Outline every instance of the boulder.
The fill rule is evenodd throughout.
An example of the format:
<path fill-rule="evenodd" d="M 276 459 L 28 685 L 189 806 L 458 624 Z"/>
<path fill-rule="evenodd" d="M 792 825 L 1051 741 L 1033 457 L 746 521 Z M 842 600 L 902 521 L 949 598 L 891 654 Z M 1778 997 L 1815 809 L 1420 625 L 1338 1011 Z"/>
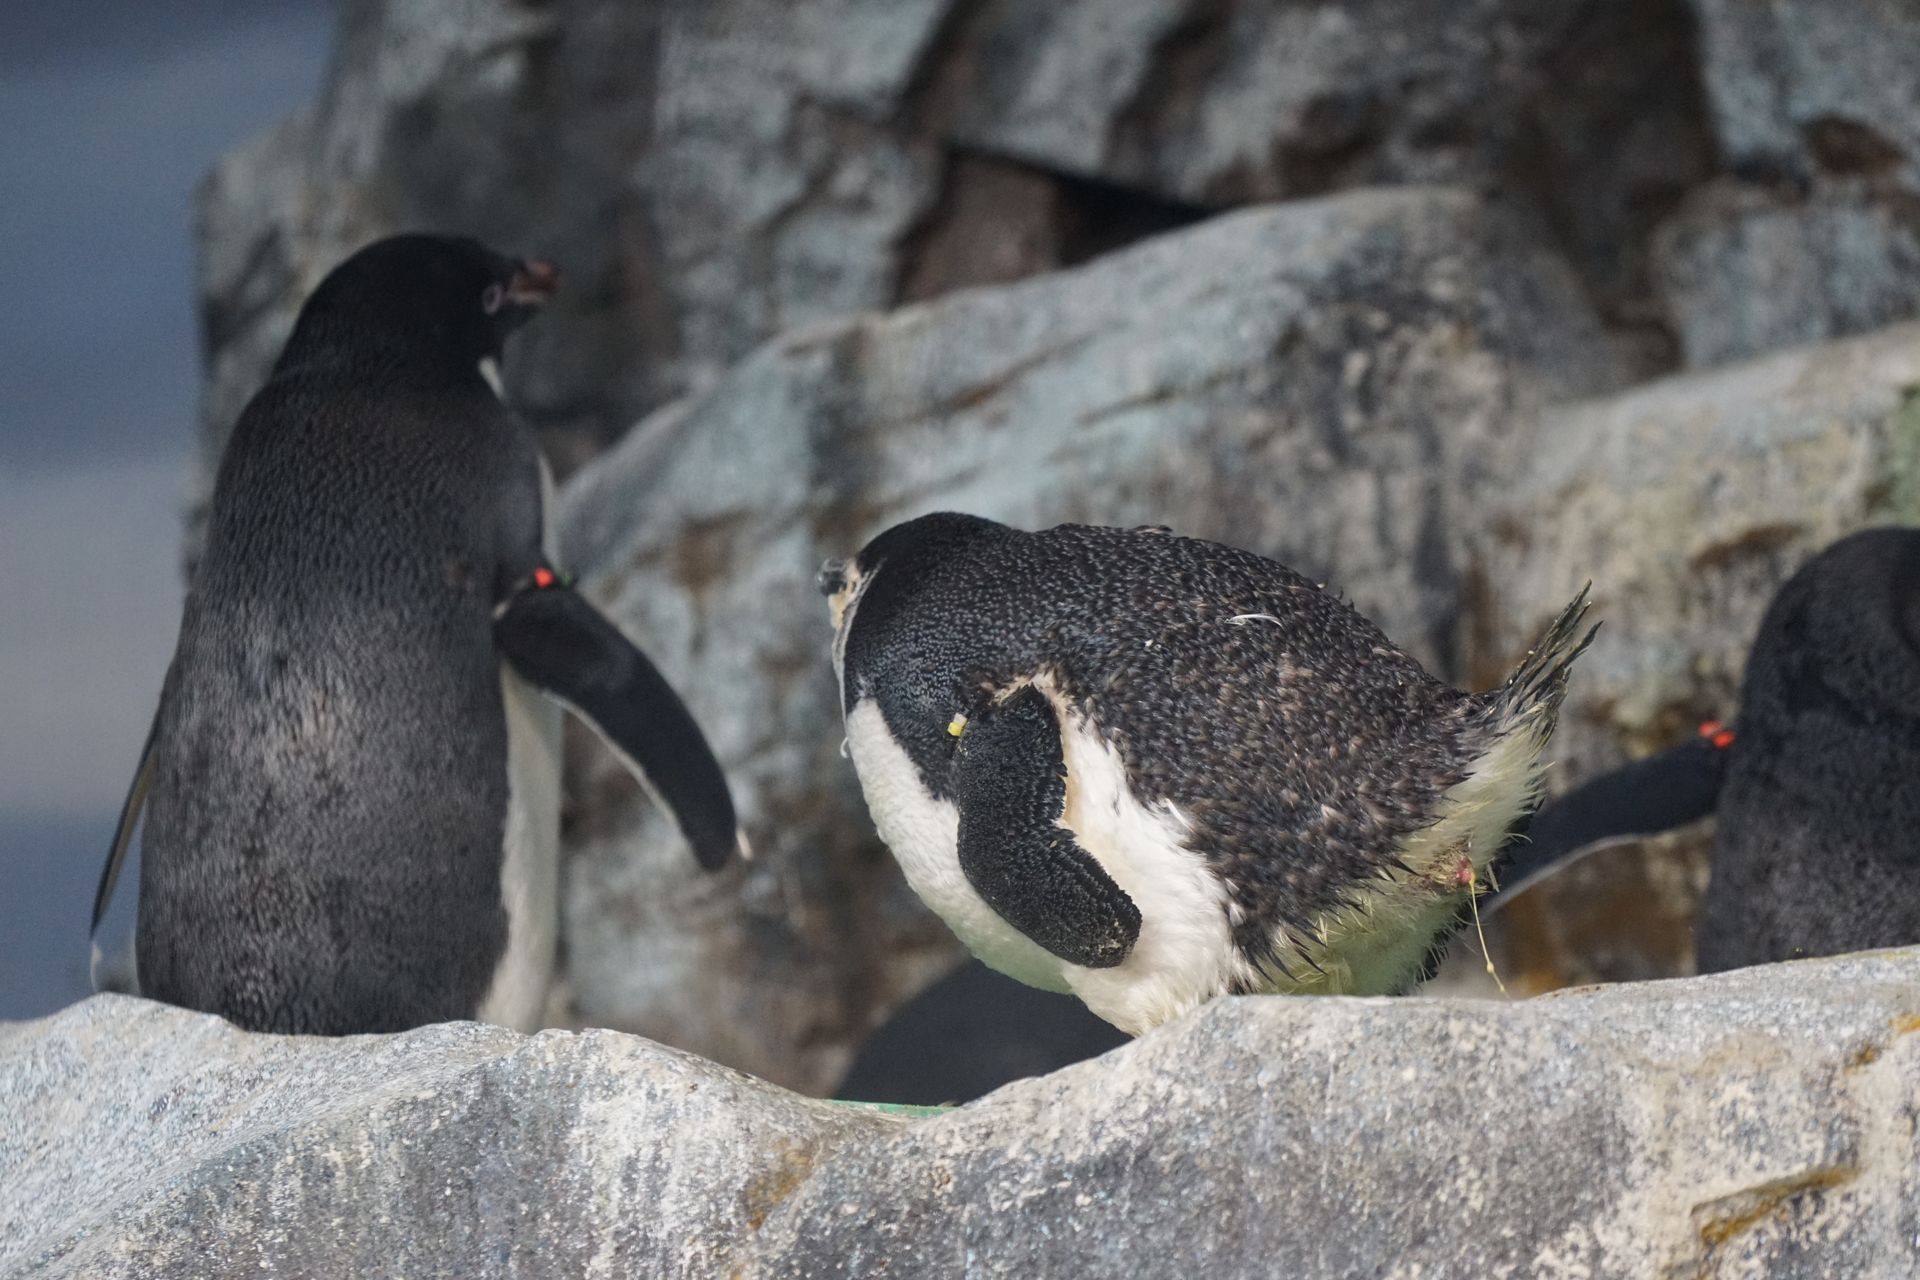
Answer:
<path fill-rule="evenodd" d="M 1920 314 L 1920 58 L 1920 11 L 1902 0 L 1780 0 L 1762 5 L 1736 0 L 1693 0 L 1700 20 L 1700 55 L 1718 146 L 1730 174 L 1698 190 L 1655 236 L 1653 279 L 1689 365 L 1700 366 L 1798 343 L 1858 333 Z"/>
<path fill-rule="evenodd" d="M 562 493 L 562 553 L 595 598 L 643 644 L 687 697 L 734 781 L 758 860 L 717 880 L 699 875 L 667 825 L 606 754 L 576 752 L 569 790 L 577 799 L 566 907 L 567 969 L 578 1020 L 639 1030 L 812 1092 L 830 1086 L 874 1021 L 956 957 L 954 941 L 911 897 L 874 836 L 841 742 L 828 617 L 812 581 L 823 558 L 849 555 L 882 527 L 932 509 L 962 509 L 1023 526 L 1162 523 L 1268 554 L 1335 583 L 1397 640 L 1443 671 L 1456 669 L 1463 538 L 1480 505 L 1530 452 L 1536 408 L 1618 378 L 1598 324 L 1561 261 L 1497 208 L 1464 191 L 1414 188 L 1364 192 L 1231 214 L 1061 273 L 817 327 L 769 343 L 704 394 L 659 413 L 574 479 Z"/>
<path fill-rule="evenodd" d="M 1652 245 L 1652 271 L 1687 365 L 1699 367 L 1790 346 L 1865 332 L 1920 315 L 1920 197 L 1861 180 L 1823 182 L 1805 191 L 1726 179 L 1700 188 L 1659 228 Z"/>
<path fill-rule="evenodd" d="M 1593 7 L 1570 0 L 1483 0 L 1440 8 L 1407 0 L 1344 0 L 1307 9 L 1231 0 L 1059 4 L 1049 0 L 797 0 L 638 5 L 611 0 L 353 0 L 342 7 L 335 55 L 315 105 L 225 159 L 199 193 L 200 291 L 208 356 L 205 443 L 211 460 L 284 336 L 300 298 L 334 262 L 372 237 L 417 226 L 458 230 L 561 261 L 570 277 L 551 314 L 516 343 L 505 380 L 565 472 L 618 437 L 641 413 L 707 384 L 769 337 L 814 321 L 1070 265 L 1230 206 L 1386 183 L 1483 183 L 1562 230 L 1612 320 L 1648 326 L 1643 244 L 1655 218 L 1712 167 L 1685 0 Z"/>
<path fill-rule="evenodd" d="M 1474 666 L 1480 678 L 1496 670 L 1551 612 L 1550 601 L 1592 579 L 1594 612 L 1605 624 L 1577 670 L 1555 740 L 1555 754 L 1579 777 L 1669 743 L 1701 721 L 1732 712 L 1746 650 L 1774 591 L 1808 558 L 1838 537 L 1869 524 L 1920 522 L 1920 324 L 1904 324 L 1861 337 L 1795 349 L 1725 368 L 1671 377 L 1611 396 L 1560 407 L 1542 417 L 1528 459 L 1476 529 L 1469 558 L 1482 585 Z"/>
<path fill-rule="evenodd" d="M 1898 176 L 1909 189 L 1920 190 L 1920 71 L 1913 54 L 1920 46 L 1920 12 L 1904 0 L 1772 0 L 1760 6 L 1743 0 L 1692 0 L 1700 25 L 1700 56 L 1719 147 L 1735 170 L 1787 172 L 1807 179 L 1818 173 L 1885 172 Z"/>
<path fill-rule="evenodd" d="M 740 1277 L 1137 1276 L 1146 1257 L 1156 1272 L 1213 1276 L 1910 1275 L 1920 1264 L 1920 951 L 1794 963 L 1707 978 L 1564 993 L 1522 1002 L 1258 997 L 1219 1000 L 1099 1059 L 1008 1086 L 956 1111 L 914 1118 L 816 1102 L 646 1041 L 607 1032 L 535 1036 L 461 1024 L 341 1040 L 252 1036 L 210 1018 L 104 996 L 42 1021 L 1 1026 L 0 1273 L 43 1280 L 259 1274 Z"/>
<path fill-rule="evenodd" d="M 476 1024 L 444 1024 L 393 1037 L 312 1038 L 248 1035 L 219 1020 L 124 997 L 99 996 L 43 1022 L 0 1025 L 0 1178 L 0 1273 L 10 1277 L 401 1276 L 726 1276 L 742 1244 L 823 1150 L 853 1134 L 894 1124 L 877 1115 L 805 1100 L 690 1056 L 616 1033 L 522 1035 Z"/>

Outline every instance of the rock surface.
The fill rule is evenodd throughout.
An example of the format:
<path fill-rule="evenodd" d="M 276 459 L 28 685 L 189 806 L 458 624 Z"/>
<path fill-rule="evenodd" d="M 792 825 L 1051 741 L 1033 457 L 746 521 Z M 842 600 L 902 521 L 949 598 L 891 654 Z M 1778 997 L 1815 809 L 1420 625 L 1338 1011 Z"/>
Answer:
<path fill-rule="evenodd" d="M 1717 141 L 1731 176 L 1700 189 L 1657 237 L 1657 284 L 1689 364 L 1702 365 L 1802 342 L 1857 333 L 1920 314 L 1920 11 L 1904 0 L 1786 0 L 1693 0 L 1700 18 L 1700 54 Z"/>
<path fill-rule="evenodd" d="M 1873 523 L 1920 523 L 1920 324 L 1907 324 L 1859 338 L 1789 351 L 1737 366 L 1664 379 L 1613 397 L 1562 407 L 1542 419 L 1530 458 L 1477 532 L 1471 559 L 1487 587 L 1479 674 L 1485 675 L 1550 613 L 1550 601 L 1591 578 L 1602 632 L 1579 666 L 1555 740 L 1555 754 L 1578 777 L 1663 745 L 1734 706 L 1745 654 L 1773 592 L 1806 558 L 1844 534 Z"/>
<path fill-rule="evenodd" d="M 49 1020 L 0 1027 L 0 1107 L 17 1120 L 0 1133 L 0 1274 L 41 1279 L 263 1274 L 523 1276 L 1138 1276 L 1144 1257 L 1165 1272 L 1209 1276 L 1404 1277 L 1911 1275 L 1920 1264 L 1920 951 L 1805 962 L 1688 981 L 1575 992 L 1523 1002 L 1253 998 L 1221 1000 L 1101 1059 L 1010 1086 L 955 1112 L 913 1120 L 811 1101 L 645 1041 L 604 1032 L 521 1035 L 463 1024 L 337 1041 L 246 1036 L 212 1019 L 103 996 Z"/>
<path fill-rule="evenodd" d="M 1810 178 L 1814 173 L 1877 170 L 1894 172 L 1911 188 L 1920 188 L 1920 93 L 1916 93 L 1915 51 L 1920 49 L 1920 12 L 1904 0 L 1772 0 L 1761 6 L 1742 0 L 1691 0 L 1699 15 L 1704 76 L 1720 143 L 1732 163 L 1738 167 L 1785 170 Z"/>
<path fill-rule="evenodd" d="M 829 0 L 630 4 L 609 0 L 354 0 L 343 6 L 337 52 L 315 107 L 229 157 L 208 181 L 199 200 L 209 458 L 287 331 L 296 303 L 327 268 L 367 238 L 417 225 L 458 229 L 561 260 L 572 277 L 553 314 L 525 339 L 506 380 L 566 468 L 608 444 L 642 411 L 706 384 L 768 337 L 820 319 L 1063 266 L 1232 206 L 1388 183 L 1480 183 L 1559 230 L 1609 317 L 1635 334 L 1657 326 L 1644 270 L 1645 244 L 1660 214 L 1712 171 L 1710 130 L 1684 0 L 1595 7 L 1568 0 L 1478 0 L 1441 8 L 1414 0 L 1350 0 L 1303 9 L 1241 0 L 992 0 Z"/>
<path fill-rule="evenodd" d="M 567 899 L 568 967 L 579 1019 L 640 1030 L 805 1089 L 828 1088 L 877 1014 L 912 992 L 955 954 L 951 938 L 910 899 L 873 835 L 850 768 L 834 752 L 841 737 L 826 612 L 811 583 L 823 558 L 849 555 L 882 527 L 931 509 L 959 508 L 1033 528 L 1073 520 L 1112 524 L 1163 523 L 1258 550 L 1336 582 L 1399 641 L 1444 669 L 1456 665 L 1459 527 L 1527 452 L 1536 406 L 1612 380 L 1615 371 L 1571 275 L 1516 223 L 1474 196 L 1446 189 L 1395 189 L 1245 211 L 1049 277 L 805 331 L 765 347 L 704 395 L 658 414 L 563 493 L 562 551 L 593 593 L 682 687 L 733 779 L 759 858 L 742 882 L 702 878 L 665 824 L 610 759 L 593 752 L 569 789 L 584 800 Z"/>
<path fill-rule="evenodd" d="M 1898 194 L 1861 181 L 1825 182 L 1805 193 L 1730 180 L 1700 188 L 1660 230 L 1653 248 L 1653 268 L 1687 365 L 1704 366 L 1792 345 L 1864 332 L 1920 314 L 1920 194 Z"/>

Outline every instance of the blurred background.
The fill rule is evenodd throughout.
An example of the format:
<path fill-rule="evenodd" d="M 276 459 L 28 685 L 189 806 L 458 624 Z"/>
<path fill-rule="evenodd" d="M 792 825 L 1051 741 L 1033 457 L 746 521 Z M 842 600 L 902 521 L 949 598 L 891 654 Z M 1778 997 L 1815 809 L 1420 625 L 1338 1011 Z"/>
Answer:
<path fill-rule="evenodd" d="M 1442 676 L 1484 688 L 1589 577 L 1606 630 L 1580 666 L 1554 750 L 1556 789 L 1667 745 L 1733 708 L 1744 652 L 1770 593 L 1813 552 L 1854 527 L 1920 518 L 1920 14 L 1902 0 L 887 0 L 357 0 L 331 7 L 90 2 L 5 15 L 7 220 L 0 563 L 0 1017 L 45 1012 L 80 991 L 90 891 L 174 635 L 180 566 L 220 441 L 283 339 L 304 291 L 359 243 L 410 226 L 462 231 L 561 262 L 567 289 L 508 354 L 508 391 L 566 477 L 559 518 L 569 566 L 685 692 L 739 788 L 757 862 L 703 878 L 621 770 L 583 736 L 570 739 L 563 982 L 554 1021 L 634 1029 L 810 1092 L 833 1089 L 872 1030 L 961 958 L 877 845 L 840 743 L 814 568 L 900 518 L 951 506 L 1018 523 L 1162 523 L 1271 554 L 1338 588 Z M 1489 946 L 1514 992 L 1687 972 L 1711 824 L 1602 854 L 1523 895 L 1489 923 Z M 1018 1038 L 1069 1016 L 962 968 L 922 1015 L 977 1009 Z M 1486 994 L 1477 958 L 1457 957 L 1446 989 Z M 922 1041 L 967 1035 L 934 1019 Z"/>

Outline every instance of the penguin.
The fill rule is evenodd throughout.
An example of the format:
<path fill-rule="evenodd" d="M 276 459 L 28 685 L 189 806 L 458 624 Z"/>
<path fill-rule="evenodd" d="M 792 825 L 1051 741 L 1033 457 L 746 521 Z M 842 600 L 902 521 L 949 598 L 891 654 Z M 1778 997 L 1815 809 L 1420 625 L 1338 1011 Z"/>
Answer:
<path fill-rule="evenodd" d="M 1803 957 L 1920 943 L 1920 528 L 1879 528 L 1844 537 L 1813 558 L 1786 582 L 1767 607 L 1748 658 L 1722 792 L 1708 884 L 1695 929 L 1699 969 L 1706 972 Z"/>
<path fill-rule="evenodd" d="M 536 1028 L 555 962 L 560 710 L 567 707 L 598 732 L 671 816 L 702 867 L 717 868 L 743 845 L 726 781 L 699 727 L 653 665 L 554 568 L 548 523 L 552 482 L 533 438 L 500 401 L 498 365 L 505 339 L 555 292 L 559 272 L 544 261 L 509 258 L 471 239 L 413 233 L 373 242 L 336 267 L 308 297 L 269 379 L 240 415 L 217 470 L 202 555 L 187 591 L 179 638 L 94 902 L 96 937 L 140 828 L 133 971 L 122 986 L 158 1000 L 220 1015 L 248 1030 L 326 1035 L 392 1031 L 459 1018 Z"/>
<path fill-rule="evenodd" d="M 970 515 L 937 512 L 887 529 L 848 562 L 828 562 L 818 584 L 830 603 L 847 745 L 872 818 L 912 887 L 986 965 L 1032 986 L 1070 993 L 1119 1030 L 1138 1035 L 1221 993 L 1399 993 L 1423 978 L 1541 787 L 1542 759 L 1573 662 L 1591 639 L 1583 590 L 1501 688 L 1473 695 L 1438 682 L 1346 603 L 1284 566 L 1244 551 L 1163 531 L 1067 525 L 1030 533 Z"/>

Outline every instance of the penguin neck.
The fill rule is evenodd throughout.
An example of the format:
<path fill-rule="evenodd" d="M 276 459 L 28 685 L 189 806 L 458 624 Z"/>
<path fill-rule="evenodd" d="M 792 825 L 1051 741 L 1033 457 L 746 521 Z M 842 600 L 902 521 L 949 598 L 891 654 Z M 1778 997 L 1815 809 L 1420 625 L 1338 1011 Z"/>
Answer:
<path fill-rule="evenodd" d="M 303 319 L 274 367 L 274 377 L 323 372 L 345 372 L 358 379 L 372 378 L 384 383 L 442 387 L 469 381 L 481 383 L 480 361 L 488 358 L 498 365 L 499 351 L 469 350 L 469 344 L 452 342 L 446 332 L 402 326 L 354 327 L 350 332 L 320 316 L 311 325 Z"/>

